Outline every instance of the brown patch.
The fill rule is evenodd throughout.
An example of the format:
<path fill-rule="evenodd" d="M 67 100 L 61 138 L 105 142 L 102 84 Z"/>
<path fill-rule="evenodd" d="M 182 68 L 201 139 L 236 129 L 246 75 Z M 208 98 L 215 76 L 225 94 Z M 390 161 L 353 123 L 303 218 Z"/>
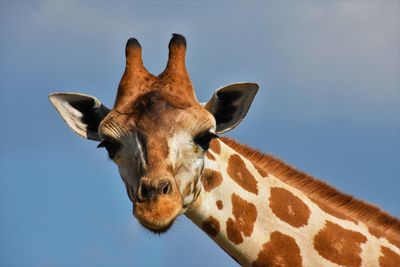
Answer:
<path fill-rule="evenodd" d="M 205 190 L 205 191 L 209 192 L 213 189 L 219 186 L 222 182 L 222 177 L 221 173 L 207 168 L 205 168 L 203 174 L 201 178 L 202 183 Z"/>
<path fill-rule="evenodd" d="M 262 177 L 266 177 L 268 174 L 265 170 L 259 167 L 258 165 L 254 164 L 253 165 L 258 172 Z"/>
<path fill-rule="evenodd" d="M 213 237 L 215 237 L 220 231 L 220 225 L 218 220 L 212 216 L 209 216 L 206 221 L 204 221 L 202 225 L 202 229 L 209 235 Z"/>
<path fill-rule="evenodd" d="M 216 159 L 208 150 L 205 154 L 208 159 L 215 161 Z"/>
<path fill-rule="evenodd" d="M 243 238 L 241 233 L 237 227 L 236 223 L 230 218 L 229 218 L 226 223 L 226 228 L 228 239 L 234 243 L 235 244 L 239 244 L 243 242 Z"/>
<path fill-rule="evenodd" d="M 248 237 L 252 234 L 254 226 L 257 216 L 257 212 L 256 208 L 254 204 L 247 201 L 235 194 L 232 194 L 232 204 L 233 210 L 232 212 L 235 218 L 235 220 L 239 230 L 246 236 Z"/>
<path fill-rule="evenodd" d="M 257 183 L 256 179 L 254 177 L 249 171 L 245 165 L 244 161 L 243 161 L 239 155 L 235 154 L 231 155 L 228 161 L 228 167 L 227 172 L 230 177 L 244 189 L 248 191 L 257 195 L 258 194 Z"/>
<path fill-rule="evenodd" d="M 210 144 L 210 148 L 214 153 L 219 154 L 220 154 L 221 148 L 220 149 L 220 144 L 218 139 L 213 139 Z"/>
<path fill-rule="evenodd" d="M 227 227 L 228 237 L 233 243 L 238 244 L 243 241 L 242 235 L 249 237 L 253 232 L 254 224 L 256 220 L 257 216 L 257 211 L 255 205 L 243 199 L 234 193 L 232 196 L 232 212 L 235 220 L 229 218 L 227 222 Z"/>
<path fill-rule="evenodd" d="M 222 210 L 223 208 L 223 202 L 221 200 L 217 200 L 219 201 L 216 201 L 216 204 L 219 210 Z"/>
<path fill-rule="evenodd" d="M 357 232 L 345 229 L 338 225 L 334 223 L 327 221 L 324 228 L 314 237 L 314 246 L 315 248 L 321 256 L 330 261 L 340 265 L 353 267 L 360 266 L 362 260 L 360 256 L 361 252 L 360 244 L 367 241 L 365 236 Z"/>
<path fill-rule="evenodd" d="M 269 199 L 270 203 L 270 207 L 275 215 L 280 219 L 285 222 L 295 227 L 301 227 L 307 224 L 310 216 L 310 211 L 306 204 L 299 198 L 292 193 L 287 190 L 282 188 L 272 187 L 271 190 L 271 194 Z"/>
<path fill-rule="evenodd" d="M 277 177 L 286 183 L 297 188 L 307 195 L 311 199 L 317 199 L 329 206 L 336 211 L 346 215 L 364 223 L 369 227 L 379 229 L 388 240 L 400 240 L 400 220 L 382 211 L 375 206 L 356 199 L 349 195 L 343 193 L 330 186 L 325 183 L 315 179 L 315 178 L 295 169 L 273 156 L 264 154 L 247 146 L 225 137 L 219 139 L 256 165 L 258 165 L 269 173 Z"/>
<path fill-rule="evenodd" d="M 262 250 L 259 252 L 257 260 L 253 264 L 253 266 L 283 267 L 291 267 L 302 266 L 302 258 L 300 254 L 300 250 L 297 244 L 293 238 L 279 232 L 275 231 L 270 236 L 270 240 L 264 244 Z"/>
<path fill-rule="evenodd" d="M 381 247 L 381 254 L 382 254 L 379 259 L 379 263 L 381 267 L 389 267 L 400 266 L 400 256 L 390 249 L 386 247 Z"/>

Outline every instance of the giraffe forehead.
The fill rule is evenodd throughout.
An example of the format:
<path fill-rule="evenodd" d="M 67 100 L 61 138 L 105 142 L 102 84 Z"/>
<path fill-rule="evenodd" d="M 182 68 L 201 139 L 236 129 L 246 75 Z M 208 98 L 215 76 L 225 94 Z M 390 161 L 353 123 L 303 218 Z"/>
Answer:
<path fill-rule="evenodd" d="M 209 130 L 214 131 L 216 123 L 214 117 L 206 110 L 199 106 L 194 106 L 183 108 L 175 107 L 157 94 L 148 94 L 131 103 L 134 107 L 133 112 L 129 113 L 121 113 L 115 108 L 104 118 L 99 127 L 99 136 L 106 135 L 119 139 L 128 135 L 135 131 L 140 133 L 143 137 L 154 136 L 168 140 L 174 138 L 175 140 L 186 136 L 182 132 L 193 136 L 201 132 Z"/>

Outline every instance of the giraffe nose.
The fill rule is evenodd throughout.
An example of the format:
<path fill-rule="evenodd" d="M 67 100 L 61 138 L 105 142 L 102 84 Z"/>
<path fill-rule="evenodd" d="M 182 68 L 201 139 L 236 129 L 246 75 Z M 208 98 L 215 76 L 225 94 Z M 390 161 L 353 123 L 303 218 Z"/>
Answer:
<path fill-rule="evenodd" d="M 137 194 L 139 202 L 142 202 L 147 201 L 153 198 L 158 195 L 165 195 L 170 194 L 172 190 L 172 186 L 170 181 L 166 179 L 159 180 L 155 181 L 151 181 L 150 179 L 146 178 L 142 178 L 140 181 Z"/>

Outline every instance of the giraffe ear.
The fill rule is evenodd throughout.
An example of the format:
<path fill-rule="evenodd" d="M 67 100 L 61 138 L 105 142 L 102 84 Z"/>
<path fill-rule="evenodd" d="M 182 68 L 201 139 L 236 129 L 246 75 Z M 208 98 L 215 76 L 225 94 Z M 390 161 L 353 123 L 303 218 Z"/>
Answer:
<path fill-rule="evenodd" d="M 79 135 L 87 139 L 99 141 L 98 131 L 98 127 L 100 123 L 110 110 L 101 103 L 97 98 L 87 95 L 76 93 L 53 93 L 48 96 L 50 101 L 70 128 Z"/>
<path fill-rule="evenodd" d="M 216 133 L 224 133 L 234 128 L 244 119 L 257 92 L 259 87 L 257 83 L 236 83 L 217 89 L 210 100 L 203 106 L 212 113 L 216 120 Z"/>

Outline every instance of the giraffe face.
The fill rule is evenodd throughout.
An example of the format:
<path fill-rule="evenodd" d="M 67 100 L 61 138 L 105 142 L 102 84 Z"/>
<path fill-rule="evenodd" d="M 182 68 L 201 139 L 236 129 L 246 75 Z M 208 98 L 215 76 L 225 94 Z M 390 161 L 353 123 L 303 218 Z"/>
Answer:
<path fill-rule="evenodd" d="M 205 153 L 214 134 L 216 126 L 214 117 L 204 108 L 199 105 L 183 108 L 175 108 L 157 93 L 151 92 L 141 97 L 133 104 L 134 108 L 132 114 L 123 115 L 114 110 L 109 113 L 99 126 L 98 133 L 101 141 L 100 145 L 106 148 L 110 157 L 117 165 L 126 187 L 129 196 L 133 204 L 133 214 L 143 226 L 157 233 L 166 231 L 172 224 L 175 218 L 180 214 L 184 213 L 194 200 L 200 190 L 199 179 L 203 171 Z"/>
<path fill-rule="evenodd" d="M 110 110 L 94 97 L 76 93 L 54 93 L 49 96 L 51 102 L 72 130 L 82 137 L 100 142 L 98 147 L 105 147 L 110 157 L 117 164 L 133 206 L 133 215 L 147 228 L 158 233 L 166 231 L 177 216 L 187 210 L 201 190 L 200 176 L 203 170 L 206 150 L 215 133 L 222 133 L 230 130 L 237 126 L 245 116 L 258 90 L 258 85 L 253 83 L 237 83 L 218 89 L 207 103 L 203 104 L 198 103 L 185 64 L 186 41 L 183 36 L 174 34 L 169 44 L 169 55 L 166 69 L 158 77 L 148 72 L 143 65 L 140 44 L 135 38 L 128 39 L 125 50 L 126 58 L 126 68 L 118 87 L 117 96 L 112 110 Z"/>

